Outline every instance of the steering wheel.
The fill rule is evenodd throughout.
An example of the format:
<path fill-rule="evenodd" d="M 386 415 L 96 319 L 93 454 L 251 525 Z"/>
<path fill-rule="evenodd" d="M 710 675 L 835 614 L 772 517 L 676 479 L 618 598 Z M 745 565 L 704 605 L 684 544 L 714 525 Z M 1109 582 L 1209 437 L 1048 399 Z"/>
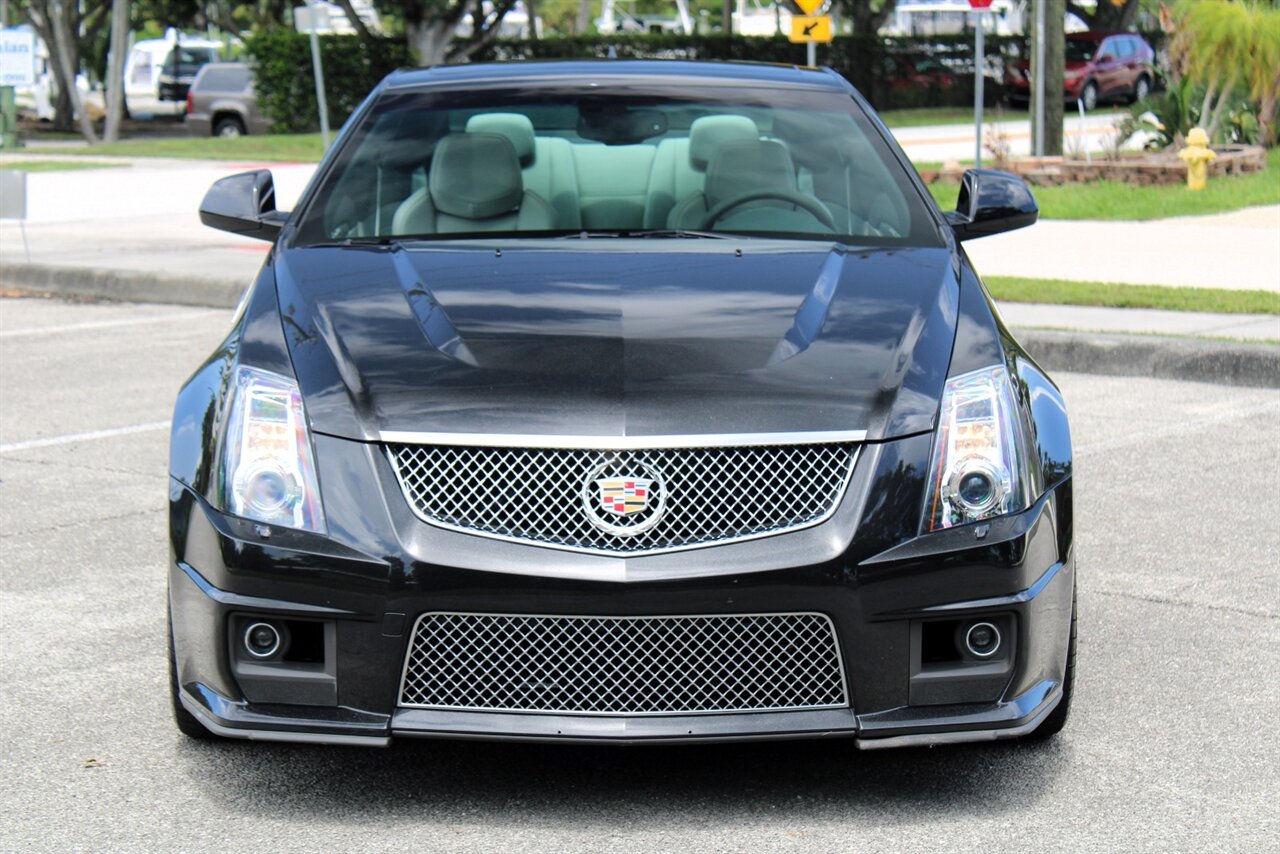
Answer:
<path fill-rule="evenodd" d="M 833 232 L 837 230 L 833 215 L 818 199 L 798 192 L 775 188 L 751 191 L 721 202 L 709 211 L 700 224 L 699 229 L 709 229 L 730 210 L 750 202 L 765 199 L 771 199 L 785 202 L 801 208 L 812 215 Z"/>

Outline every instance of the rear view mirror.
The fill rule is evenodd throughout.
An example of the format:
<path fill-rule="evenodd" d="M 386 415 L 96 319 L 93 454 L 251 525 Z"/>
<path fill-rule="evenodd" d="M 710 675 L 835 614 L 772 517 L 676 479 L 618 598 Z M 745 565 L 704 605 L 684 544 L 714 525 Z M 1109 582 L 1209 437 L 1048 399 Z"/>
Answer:
<path fill-rule="evenodd" d="M 1018 176 L 997 170 L 969 169 L 964 173 L 956 210 L 945 215 L 959 241 L 1015 230 L 1034 224 L 1038 217 L 1038 207 L 1028 185 Z"/>
<path fill-rule="evenodd" d="M 583 102 L 579 108 L 578 133 L 582 138 L 611 145 L 623 145 L 636 144 L 665 133 L 668 129 L 668 118 L 661 110 L 621 108 L 611 104 L 595 102 Z"/>
<path fill-rule="evenodd" d="M 202 223 L 209 227 L 249 237 L 271 241 L 275 240 L 287 218 L 287 213 L 276 211 L 273 179 L 270 170 L 259 170 L 226 177 L 215 182 L 206 194 L 200 206 L 199 212 Z"/>

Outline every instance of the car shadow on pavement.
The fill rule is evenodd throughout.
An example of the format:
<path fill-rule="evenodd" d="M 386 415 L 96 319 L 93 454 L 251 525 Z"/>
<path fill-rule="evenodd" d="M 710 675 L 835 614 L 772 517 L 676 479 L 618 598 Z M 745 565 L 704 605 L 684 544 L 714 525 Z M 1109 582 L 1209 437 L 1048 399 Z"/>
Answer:
<path fill-rule="evenodd" d="M 742 821 L 756 822 L 767 816 L 875 815 L 880 822 L 959 813 L 993 815 L 1026 810 L 1050 788 L 1071 757 L 1069 736 L 1046 743 L 1007 742 L 870 752 L 858 751 L 851 740 L 628 747 L 400 740 L 386 750 L 228 742 L 182 745 L 179 756 L 200 788 L 234 810 L 260 811 L 263 815 L 337 822 L 372 817 L 430 822 L 472 822 L 483 816 L 548 824 L 616 815 L 633 826 Z"/>

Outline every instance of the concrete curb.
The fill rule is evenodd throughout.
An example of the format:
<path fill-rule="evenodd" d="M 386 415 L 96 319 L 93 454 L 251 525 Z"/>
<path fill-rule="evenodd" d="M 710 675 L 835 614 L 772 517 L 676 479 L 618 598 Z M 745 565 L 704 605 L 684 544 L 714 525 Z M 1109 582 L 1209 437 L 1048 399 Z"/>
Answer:
<path fill-rule="evenodd" d="M 1157 336 L 1087 333 L 1018 328 L 1014 331 L 1021 343 L 1047 370 L 1192 381 L 1251 387 L 1280 388 L 1280 346 Z M 248 283 L 213 279 L 178 279 L 155 274 L 6 263 L 0 270 L 0 285 L 15 291 L 51 295 L 137 302 L 234 308 Z"/>
<path fill-rule="evenodd" d="M 1268 344 L 1250 344 L 1213 340 L 1142 335 L 1106 334 L 1025 329 L 1014 329 L 1016 337 L 1046 370 L 1192 381 L 1249 387 L 1280 388 L 1280 346 Z"/>
<path fill-rule="evenodd" d="M 69 297 L 82 297 L 118 301 L 234 308 L 249 282 L 206 278 L 184 278 L 140 272 L 71 267 L 55 267 L 33 264 L 6 263 L 0 269 L 0 285 L 15 291 Z"/>

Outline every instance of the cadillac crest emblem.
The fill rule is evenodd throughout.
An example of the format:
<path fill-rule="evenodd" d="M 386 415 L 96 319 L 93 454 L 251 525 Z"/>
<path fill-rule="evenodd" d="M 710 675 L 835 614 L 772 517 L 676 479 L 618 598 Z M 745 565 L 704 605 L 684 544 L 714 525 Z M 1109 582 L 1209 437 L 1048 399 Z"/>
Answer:
<path fill-rule="evenodd" d="M 582 491 L 583 506 L 589 520 L 599 529 L 616 536 L 627 537 L 649 530 L 661 520 L 665 507 L 665 493 L 662 476 L 643 463 L 635 460 L 623 463 L 613 460 L 600 465 L 585 478 Z"/>

